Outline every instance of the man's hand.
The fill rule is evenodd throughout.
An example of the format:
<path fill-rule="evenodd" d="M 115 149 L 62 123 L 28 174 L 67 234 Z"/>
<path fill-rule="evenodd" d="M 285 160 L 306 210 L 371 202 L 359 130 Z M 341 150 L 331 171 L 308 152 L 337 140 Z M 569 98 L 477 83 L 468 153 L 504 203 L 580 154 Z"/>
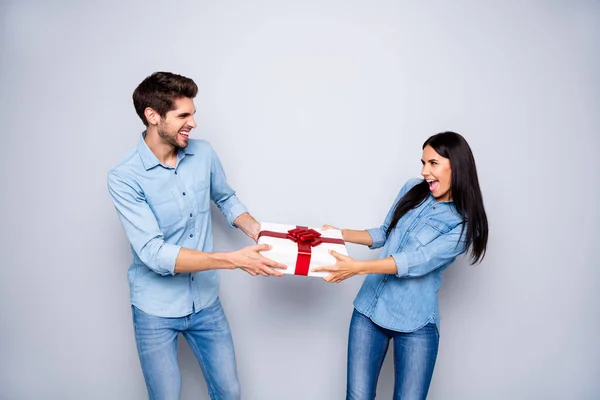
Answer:
<path fill-rule="evenodd" d="M 240 229 L 248 236 L 256 242 L 258 239 L 258 235 L 260 231 L 260 224 L 248 213 L 244 213 L 235 218 L 234 225 Z"/>
<path fill-rule="evenodd" d="M 315 267 L 310 271 L 317 272 L 331 272 L 328 276 L 322 277 L 325 281 L 333 283 L 338 283 L 359 273 L 358 266 L 359 268 L 359 262 L 348 256 L 343 255 L 332 250 L 328 251 L 336 260 L 336 264 L 329 266 Z"/>
<path fill-rule="evenodd" d="M 272 260 L 259 254 L 259 251 L 263 251 L 271 249 L 271 246 L 267 244 L 260 244 L 246 247 L 230 253 L 230 259 L 234 266 L 243 270 L 253 276 L 259 275 L 268 276 L 272 275 L 279 276 L 283 276 L 283 273 L 278 269 L 288 269 L 285 265 Z"/>

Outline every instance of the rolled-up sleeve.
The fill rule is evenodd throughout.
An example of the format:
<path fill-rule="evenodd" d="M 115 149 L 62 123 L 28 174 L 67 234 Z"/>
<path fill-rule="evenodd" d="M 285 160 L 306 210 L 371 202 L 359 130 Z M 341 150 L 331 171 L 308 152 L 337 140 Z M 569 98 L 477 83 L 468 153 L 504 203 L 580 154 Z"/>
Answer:
<path fill-rule="evenodd" d="M 423 276 L 454 261 L 457 256 L 465 252 L 465 236 L 462 231 L 463 224 L 460 224 L 451 231 L 440 236 L 428 244 L 413 251 L 399 252 L 391 255 L 395 261 L 397 269 L 397 276 L 401 278 L 415 278 Z"/>
<path fill-rule="evenodd" d="M 216 205 L 227 220 L 230 226 L 234 227 L 234 221 L 242 214 L 248 212 L 247 208 L 243 205 L 235 194 L 235 191 L 228 185 L 222 165 L 218 157 L 211 147 L 211 176 L 210 195 L 211 199 Z"/>
<path fill-rule="evenodd" d="M 413 187 L 422 181 L 421 179 L 415 179 L 410 180 L 405 183 L 399 192 L 392 206 L 388 212 L 385 219 L 383 224 L 378 227 L 367 229 L 367 231 L 370 235 L 372 239 L 372 245 L 368 248 L 373 249 L 377 249 L 383 247 L 387 239 L 387 230 L 391 223 L 396 206 L 402 197 Z"/>
<path fill-rule="evenodd" d="M 176 245 L 165 243 L 163 234 L 153 213 L 146 201 L 142 191 L 133 180 L 120 176 L 112 170 L 108 175 L 108 189 L 116 210 L 133 250 L 144 264 L 153 271 L 163 276 L 175 274 L 175 263 L 181 247 Z"/>

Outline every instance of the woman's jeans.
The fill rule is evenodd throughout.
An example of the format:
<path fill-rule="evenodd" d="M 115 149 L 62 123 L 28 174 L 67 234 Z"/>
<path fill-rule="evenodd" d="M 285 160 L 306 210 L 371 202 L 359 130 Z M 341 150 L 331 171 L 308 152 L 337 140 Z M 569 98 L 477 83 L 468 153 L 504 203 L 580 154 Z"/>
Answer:
<path fill-rule="evenodd" d="M 206 381 L 210 397 L 214 400 L 240 400 L 240 389 L 237 375 L 234 348 L 229 326 L 218 297 L 215 302 L 207 308 L 184 317 L 171 318 L 159 317 L 147 314 L 132 305 L 135 336 L 140 360 L 150 400 L 179 400 L 181 393 L 181 376 L 177 359 L 177 338 L 181 332 L 189 344 L 198 361 Z"/>
<path fill-rule="evenodd" d="M 415 400 L 426 399 L 432 376 L 438 350 L 439 336 L 436 325 L 431 323 L 411 333 L 405 333 L 389 330 L 381 327 L 372 322 L 369 318 L 354 310 L 350 326 L 348 352 L 347 389 L 347 400 L 371 400 L 375 398 L 378 377 L 389 345 L 390 339 L 394 339 L 394 365 L 395 375 L 394 400 Z"/>

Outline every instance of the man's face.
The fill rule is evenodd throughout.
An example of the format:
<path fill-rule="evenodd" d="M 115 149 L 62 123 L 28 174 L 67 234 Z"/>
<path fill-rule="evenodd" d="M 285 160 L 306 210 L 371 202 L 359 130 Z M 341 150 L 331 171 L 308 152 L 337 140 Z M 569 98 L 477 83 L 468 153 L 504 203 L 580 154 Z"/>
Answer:
<path fill-rule="evenodd" d="M 157 127 L 159 136 L 167 143 L 175 147 L 175 149 L 182 149 L 187 148 L 190 131 L 197 126 L 193 116 L 196 111 L 194 104 L 193 99 L 184 97 L 174 100 L 174 109 L 166 113 L 165 117 L 160 119 Z"/>

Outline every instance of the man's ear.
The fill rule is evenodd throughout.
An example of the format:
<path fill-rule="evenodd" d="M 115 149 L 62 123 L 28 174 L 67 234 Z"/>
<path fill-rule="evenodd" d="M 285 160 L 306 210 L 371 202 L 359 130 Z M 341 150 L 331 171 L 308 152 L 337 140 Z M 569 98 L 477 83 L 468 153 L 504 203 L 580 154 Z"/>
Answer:
<path fill-rule="evenodd" d="M 155 110 L 150 107 L 146 107 L 144 111 L 144 113 L 145 117 L 149 124 L 150 125 L 157 125 L 159 122 L 161 118 L 159 114 Z"/>

